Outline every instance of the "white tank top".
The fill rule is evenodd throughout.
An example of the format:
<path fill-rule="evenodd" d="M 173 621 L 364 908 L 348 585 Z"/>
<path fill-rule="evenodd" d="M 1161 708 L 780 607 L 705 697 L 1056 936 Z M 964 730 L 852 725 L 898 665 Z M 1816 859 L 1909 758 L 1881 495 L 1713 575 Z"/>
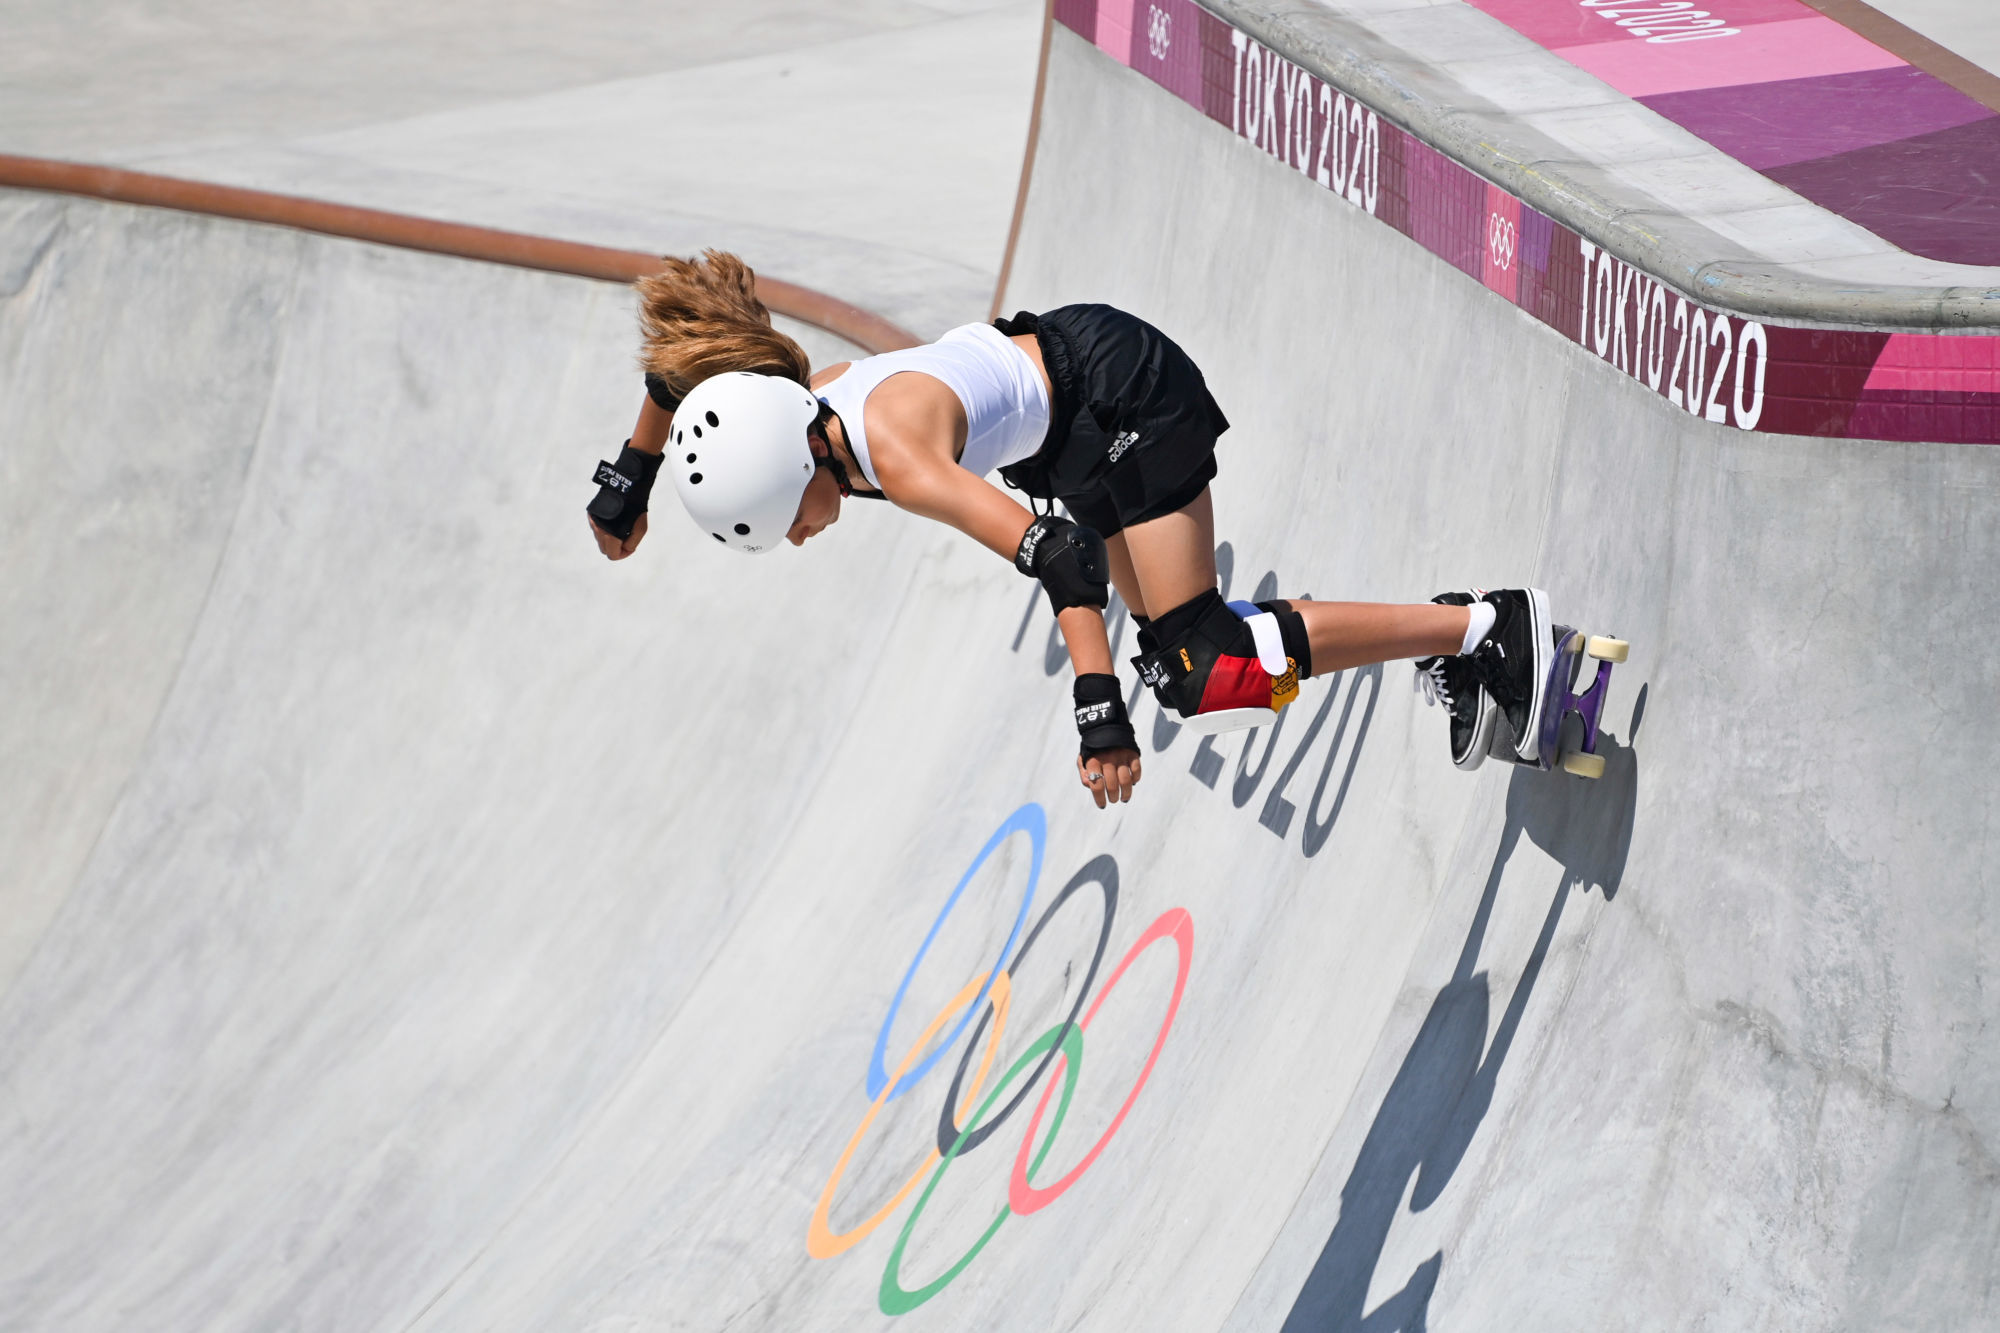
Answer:
<path fill-rule="evenodd" d="M 1039 370 L 1026 352 L 990 324 L 969 324 L 950 330 L 932 344 L 869 357 L 852 363 L 839 377 L 815 391 L 818 397 L 840 415 L 850 447 L 868 483 L 879 490 L 866 439 L 864 402 L 877 385 L 894 374 L 917 371 L 942 381 L 959 398 L 967 418 L 967 438 L 958 464 L 978 476 L 1033 455 L 1045 441 L 1051 417 L 1048 393 Z"/>

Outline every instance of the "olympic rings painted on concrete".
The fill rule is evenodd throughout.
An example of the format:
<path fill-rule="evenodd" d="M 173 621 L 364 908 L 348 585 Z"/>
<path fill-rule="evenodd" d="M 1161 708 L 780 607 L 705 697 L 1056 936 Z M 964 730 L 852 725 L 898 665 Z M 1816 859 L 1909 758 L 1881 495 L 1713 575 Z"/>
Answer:
<path fill-rule="evenodd" d="M 894 1100 L 912 1083 L 922 1078 L 947 1048 L 958 1040 L 970 1023 L 1021 934 L 1041 871 L 1047 838 L 1046 816 L 1039 804 L 1031 802 L 1018 808 L 1001 824 L 969 866 L 939 914 L 899 984 L 880 1029 L 869 1064 L 866 1088 L 869 1097 L 876 1097 L 886 1084 L 891 1085 L 888 1100 Z M 978 992 L 948 1036 L 905 1075 L 889 1080 L 883 1069 L 891 1028 L 918 968 L 975 874 L 1008 837 L 1017 831 L 1029 834 L 1033 858 L 1017 916 L 991 973 L 981 980 Z"/>
<path fill-rule="evenodd" d="M 1028 1156 L 1050 1094 L 1046 1088 L 1022 1141 L 1009 1184 L 1009 1204 L 1014 1212 L 1026 1216 L 1054 1202 L 1091 1166 L 1116 1133 L 1153 1071 L 1183 996 L 1192 961 L 1192 919 L 1184 909 L 1175 908 L 1155 920 L 1127 952 L 1082 1021 L 1079 1029 L 1085 1032 L 1132 962 L 1154 942 L 1171 937 L 1177 946 L 1177 973 L 1170 1003 L 1144 1067 L 1113 1120 L 1087 1154 L 1072 1170 L 1048 1188 L 1036 1188 L 1027 1180 L 1033 1169 Z M 1047 1149 L 1034 1157 L 1037 1165 Z M 1056 1133 L 1052 1125 L 1050 1140 Z"/>
<path fill-rule="evenodd" d="M 1096 882 L 1103 894 L 1102 921 L 1095 949 L 1074 1002 L 1062 1025 L 1065 1030 L 1074 1025 L 1091 989 L 1109 943 L 1117 904 L 1118 874 L 1116 863 L 1108 854 L 1101 854 L 1077 871 L 1042 914 L 1006 968 L 1010 979 L 1019 975 L 1020 967 L 1049 921 L 1082 886 Z M 1014 1113 L 1039 1082 L 1063 1043 L 1060 1037 L 1047 1048 L 1043 1061 L 999 1114 L 989 1121 L 982 1118 L 957 1151 L 969 1152 L 978 1148 Z M 952 1119 L 952 1108 L 960 1104 L 959 1089 L 972 1053 L 988 1018 L 983 1013 L 962 1055 L 940 1113 L 938 1139 L 941 1151 L 951 1151 L 961 1132 Z"/>
<path fill-rule="evenodd" d="M 974 1128 L 989 1130 L 995 1126 L 984 1119 L 994 1103 L 1037 1057 L 1042 1061 L 1022 1088 L 1029 1091 L 1059 1047 L 1064 1058 L 1065 1078 L 1048 1140 L 1032 1165 L 1038 1167 L 1052 1145 L 1069 1107 L 1082 1062 L 1082 1031 L 1068 1020 L 1040 1036 L 1001 1078 L 944 1155 L 913 1208 L 893 1248 L 884 1271 L 879 1298 L 883 1313 L 895 1315 L 914 1309 L 942 1290 L 972 1262 L 1014 1210 L 1004 1205 L 976 1242 L 940 1277 L 912 1292 L 901 1287 L 900 1270 L 905 1249 L 921 1214 L 949 1167 L 971 1145 Z"/>
<path fill-rule="evenodd" d="M 903 1314 L 930 1300 L 966 1270 L 1011 1214 L 1038 1212 L 1070 1189 L 1097 1160 L 1121 1127 L 1155 1068 L 1182 1001 L 1192 964 L 1193 925 L 1185 908 L 1170 908 L 1148 926 L 1115 967 L 1103 991 L 1090 998 L 1112 934 L 1120 894 L 1116 861 L 1099 854 L 1077 871 L 1021 939 L 1041 871 L 1047 836 L 1046 815 L 1032 802 L 1014 811 L 987 840 L 936 917 L 895 992 L 868 1063 L 866 1086 L 872 1101 L 825 1183 L 808 1226 L 807 1249 L 814 1258 L 832 1258 L 855 1246 L 879 1228 L 929 1177 L 888 1258 L 878 1298 L 885 1314 Z M 1080 1079 L 1085 1033 L 1134 960 L 1164 938 L 1176 944 L 1177 968 L 1172 994 L 1146 1062 L 1111 1123 L 1080 1162 L 1050 1187 L 1035 1187 L 1029 1180 L 1053 1149 Z M 968 980 L 909 1047 L 893 1074 L 883 1072 L 888 1035 L 917 972 L 975 874 L 1012 833 L 1027 833 L 1032 853 L 1028 880 L 1008 936 L 992 971 Z M 918 1219 L 950 1164 L 984 1143 L 1039 1085 L 1043 1091 L 1010 1170 L 1006 1204 L 973 1245 L 939 1277 L 911 1291 L 902 1285 L 901 1262 Z M 1018 1057 L 982 1101 L 979 1095 L 1001 1044 L 1017 971 L 1055 915 L 1086 885 L 1095 883 L 1103 894 L 1103 915 L 1092 957 L 1069 1013 Z M 967 1037 L 940 1115 L 938 1132 L 917 1169 L 874 1214 L 847 1232 L 833 1233 L 829 1219 L 835 1194 L 858 1148 L 887 1104 L 921 1079 L 962 1035 Z M 1035 1147 L 1055 1084 L 1048 1076 L 1059 1055 L 1062 1061 L 1062 1091 L 1041 1148 Z M 974 1047 L 982 1052 L 969 1087 L 960 1095 Z M 1011 1087 L 1016 1091 L 996 1114 L 993 1109 Z"/>
<path fill-rule="evenodd" d="M 829 1220 L 832 1200 L 853 1154 L 889 1098 L 885 1090 L 877 1094 L 837 1162 L 824 1187 L 809 1224 L 807 1248 L 813 1258 L 832 1258 L 863 1240 L 886 1220 L 941 1158 L 934 1149 L 883 1208 L 846 1233 L 832 1233 Z M 1003 972 L 996 978 L 971 980 L 939 1013 L 908 1050 L 894 1075 L 899 1081 L 940 1028 L 961 1010 L 969 1010 L 990 985 L 995 1009 L 994 1036 L 988 1043 L 972 1085 L 963 1102 L 970 1104 L 989 1071 L 1003 1030 L 1011 989 L 1010 981 Z"/>

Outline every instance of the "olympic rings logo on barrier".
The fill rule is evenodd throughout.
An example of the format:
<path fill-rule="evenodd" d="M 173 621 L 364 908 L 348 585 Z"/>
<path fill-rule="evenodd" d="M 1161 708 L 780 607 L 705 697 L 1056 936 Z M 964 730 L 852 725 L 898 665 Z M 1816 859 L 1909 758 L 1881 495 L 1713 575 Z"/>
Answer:
<path fill-rule="evenodd" d="M 1042 806 L 1029 802 L 1006 818 L 973 860 L 930 928 L 895 992 L 871 1053 L 865 1084 L 871 1102 L 824 1184 L 808 1225 L 807 1249 L 812 1258 L 832 1258 L 854 1247 L 883 1225 L 921 1185 L 922 1189 L 888 1256 L 879 1294 L 880 1308 L 888 1315 L 907 1313 L 937 1295 L 969 1266 L 1010 1216 L 1032 1214 L 1054 1203 L 1088 1171 L 1115 1137 L 1156 1066 L 1186 989 L 1193 953 L 1193 920 L 1184 908 L 1171 908 L 1155 919 L 1124 953 L 1093 1000 L 1091 993 L 1112 936 L 1119 894 L 1117 862 L 1106 853 L 1091 859 L 1073 875 L 1022 938 L 1043 863 L 1048 828 Z M 1171 997 L 1144 1065 L 1108 1126 L 1075 1166 L 1054 1182 L 1038 1186 L 1033 1181 L 1058 1139 L 1082 1073 L 1086 1037 L 1095 1018 L 1133 963 L 1151 947 L 1169 940 L 1175 948 L 1177 966 Z M 967 980 L 903 1054 L 893 1072 L 883 1072 L 890 1031 L 924 959 L 979 869 L 1016 833 L 1030 838 L 1029 877 L 1007 939 L 992 970 Z M 971 1247 L 940 1275 L 913 1289 L 903 1286 L 903 1257 L 925 1208 L 952 1163 L 985 1143 L 1039 1087 L 1042 1091 L 1015 1153 L 1005 1203 Z M 890 1198 L 859 1224 L 836 1234 L 830 1220 L 834 1198 L 857 1151 L 885 1105 L 919 1082 L 962 1035 L 966 1038 L 942 1105 L 934 1145 Z M 1051 921 L 1087 886 L 1099 889 L 1101 920 L 1089 967 L 1064 1020 L 1035 1038 L 980 1099 L 1005 1031 L 1015 977 Z M 1050 1075 L 1060 1063 L 1061 1088 L 1045 1134 L 1036 1145 L 1056 1084 Z"/>
<path fill-rule="evenodd" d="M 1490 213 L 1489 218 L 1489 254 L 1494 267 L 1504 272 L 1512 268 L 1516 257 L 1518 229 L 1514 222 L 1498 213 Z"/>
<path fill-rule="evenodd" d="M 1170 13 L 1156 5 L 1149 5 L 1148 26 L 1148 49 L 1154 60 L 1163 60 L 1171 46 L 1171 34 L 1172 18 Z"/>

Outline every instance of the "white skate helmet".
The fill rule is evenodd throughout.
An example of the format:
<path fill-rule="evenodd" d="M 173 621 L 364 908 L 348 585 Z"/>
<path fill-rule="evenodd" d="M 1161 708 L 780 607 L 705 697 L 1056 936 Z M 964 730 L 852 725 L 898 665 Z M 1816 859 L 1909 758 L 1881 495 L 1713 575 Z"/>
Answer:
<path fill-rule="evenodd" d="M 779 545 L 791 527 L 806 487 L 817 467 L 806 434 L 819 415 L 820 403 L 810 390 L 793 380 L 750 372 L 733 372 L 711 377 L 691 389 L 676 412 L 665 459 L 680 500 L 697 525 L 720 542 L 745 553 L 760 553 Z"/>

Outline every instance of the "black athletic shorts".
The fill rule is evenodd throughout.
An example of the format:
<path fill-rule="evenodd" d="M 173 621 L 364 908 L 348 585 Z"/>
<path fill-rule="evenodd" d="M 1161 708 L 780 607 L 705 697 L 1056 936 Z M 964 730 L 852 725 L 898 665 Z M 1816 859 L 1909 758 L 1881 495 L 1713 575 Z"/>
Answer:
<path fill-rule="evenodd" d="M 1208 391 L 1202 372 L 1176 343 L 1145 321 L 1108 305 L 1067 305 L 1037 316 L 1026 312 L 994 323 L 1005 335 L 1035 334 L 1054 390 L 1049 434 L 1037 454 L 999 470 L 1009 484 L 1036 498 L 1061 500 L 1075 520 L 1105 535 L 1176 511 L 1195 501 L 1216 473 L 1215 442 L 1230 424 Z"/>

